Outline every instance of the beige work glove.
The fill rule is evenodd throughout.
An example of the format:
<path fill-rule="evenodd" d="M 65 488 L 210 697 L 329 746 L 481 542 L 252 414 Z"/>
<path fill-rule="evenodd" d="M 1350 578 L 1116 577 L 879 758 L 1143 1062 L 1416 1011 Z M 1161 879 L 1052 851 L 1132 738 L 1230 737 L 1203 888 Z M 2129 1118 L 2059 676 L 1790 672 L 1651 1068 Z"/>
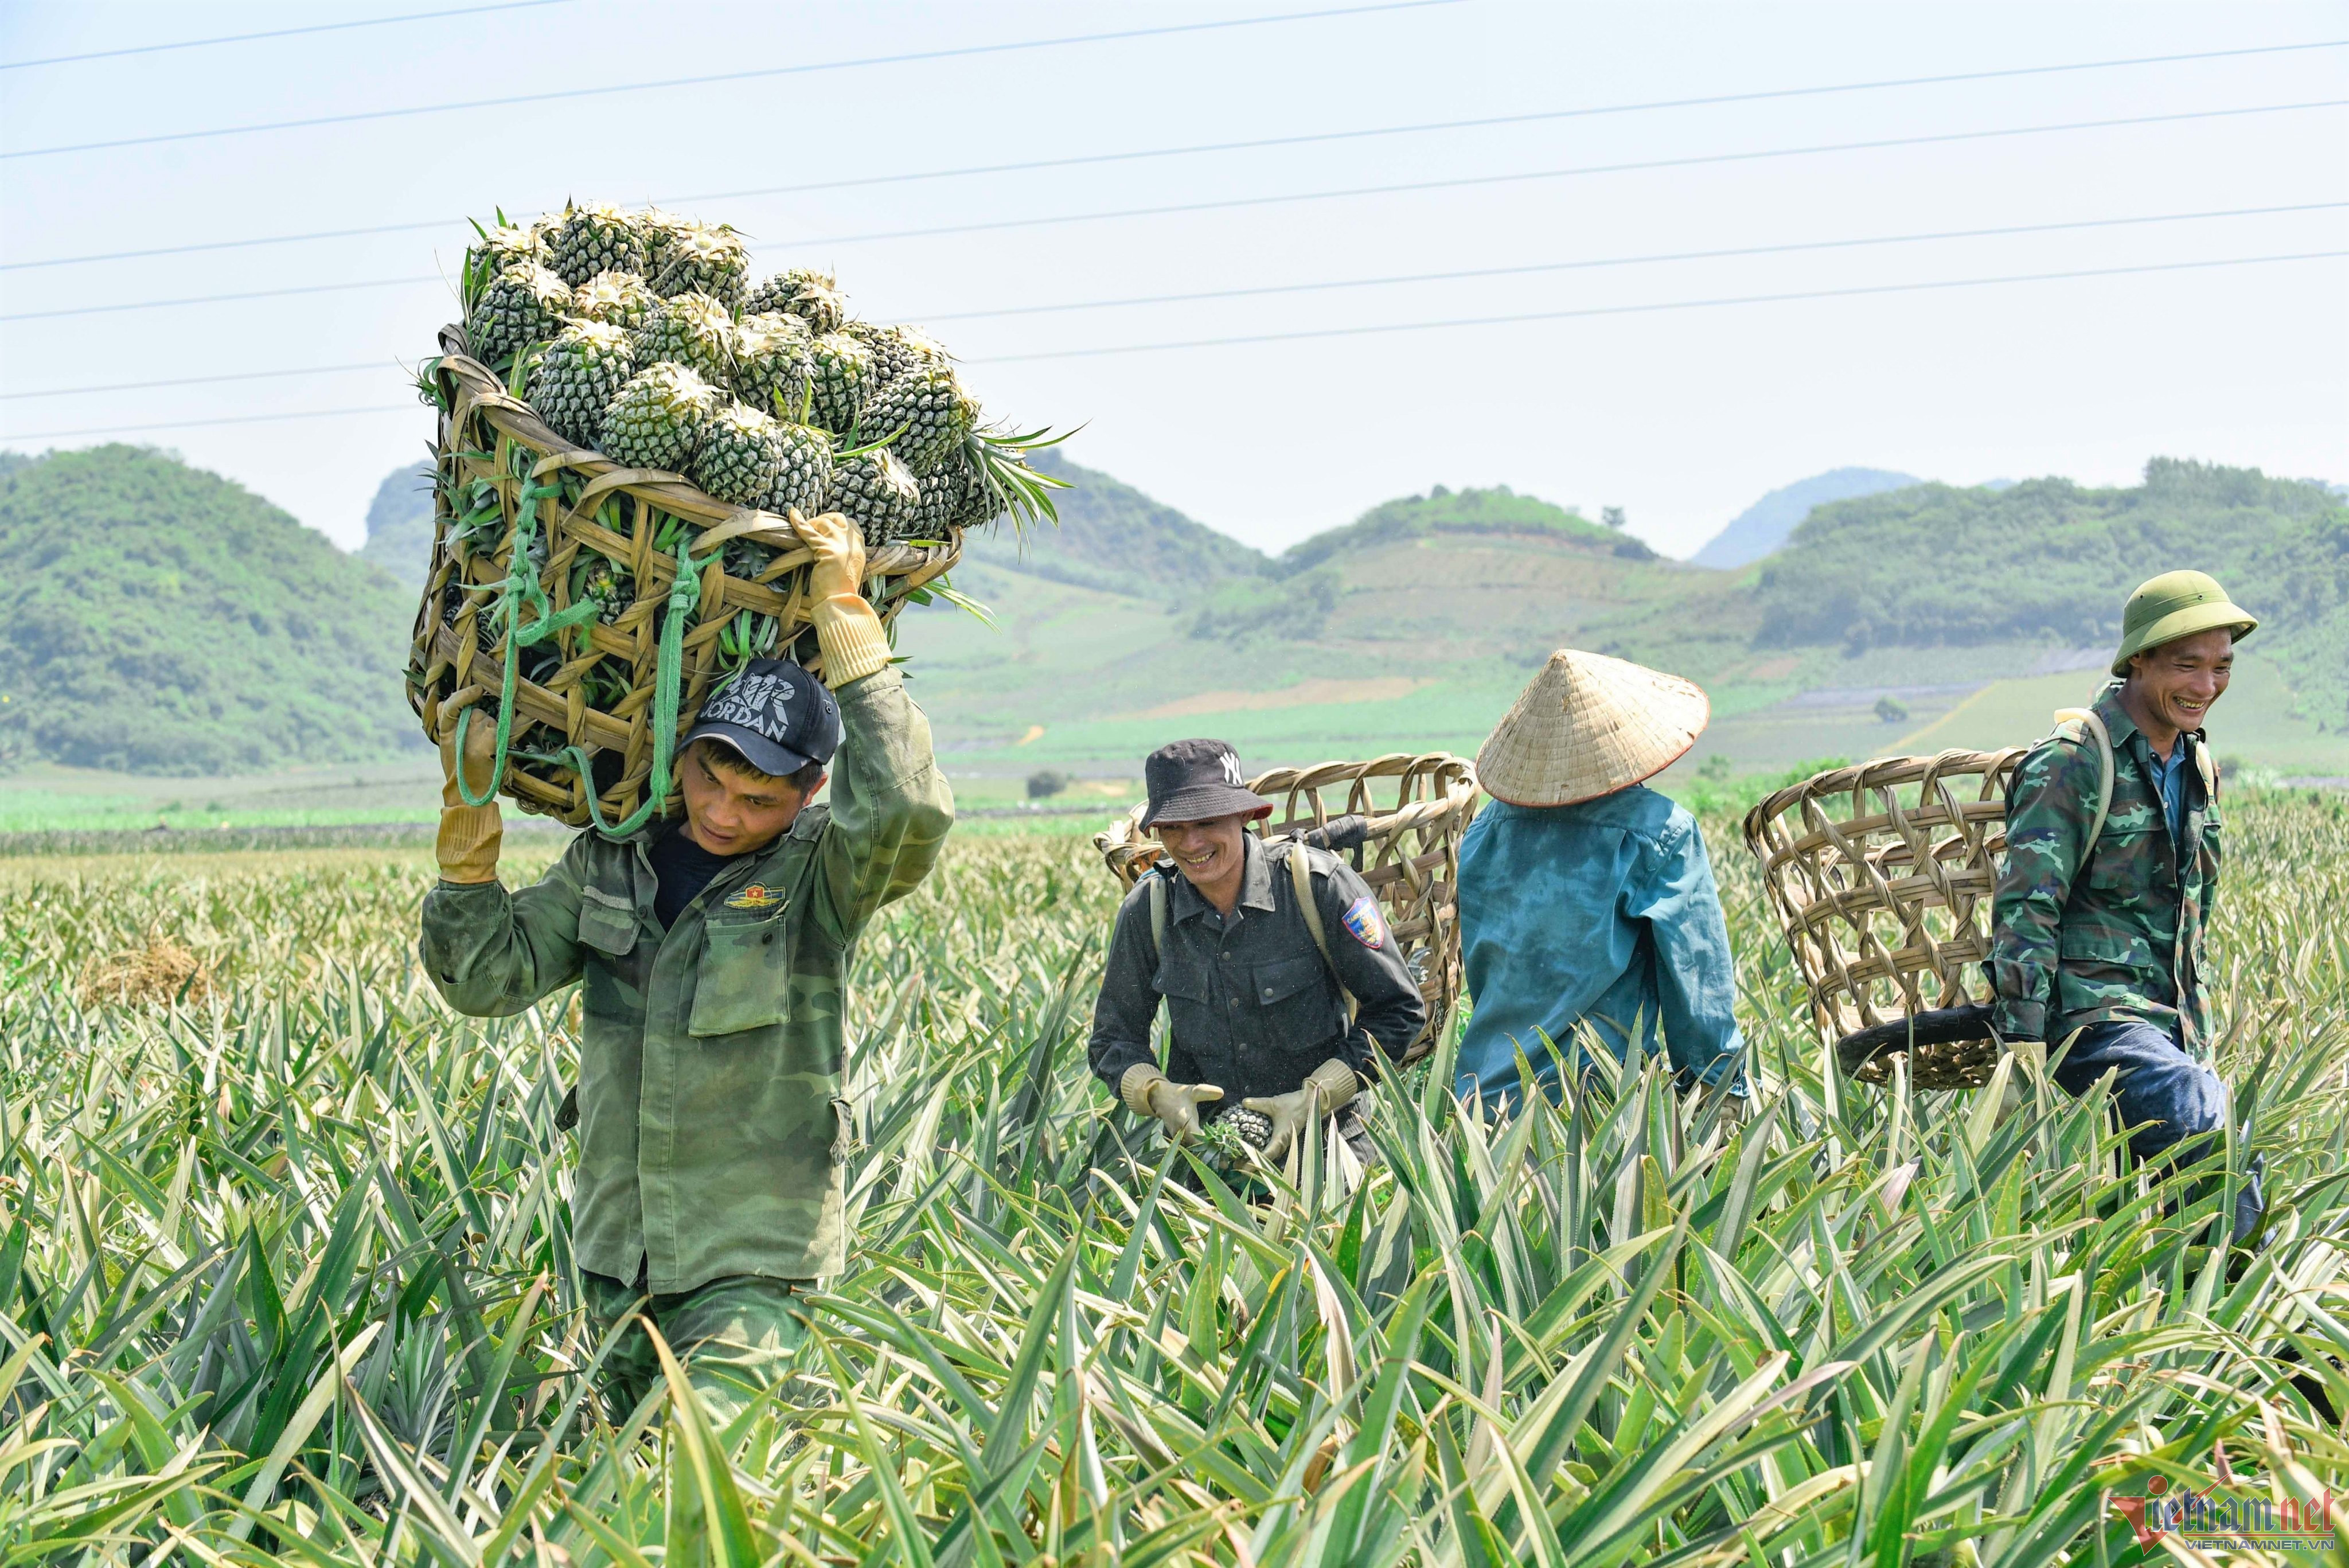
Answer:
<path fill-rule="evenodd" d="M 478 884 L 496 881 L 502 823 L 495 799 L 479 807 L 465 803 L 457 784 L 456 715 L 450 714 L 439 742 L 444 774 L 441 814 L 436 839 L 436 856 L 443 880 L 459 884 Z M 477 795 L 492 784 L 497 727 L 493 714 L 476 707 L 465 726 L 463 767 L 465 782 Z"/>
<path fill-rule="evenodd" d="M 888 666 L 892 654 L 879 618 L 859 591 L 864 574 L 864 549 L 859 527 L 837 511 L 805 518 L 794 508 L 787 514 L 790 524 L 816 556 L 810 574 L 810 589 L 814 600 L 812 615 L 823 655 L 826 682 L 833 691 Z"/>
<path fill-rule="evenodd" d="M 1138 1064 L 1129 1068 L 1120 1080 L 1120 1098 L 1135 1114 L 1158 1118 L 1170 1142 L 1187 1143 L 1199 1134 L 1202 1124 L 1198 1107 L 1201 1103 L 1222 1100 L 1226 1093 L 1222 1087 L 1210 1084 L 1175 1084 L 1154 1064 Z"/>
<path fill-rule="evenodd" d="M 1268 1161 L 1282 1160 L 1316 1108 L 1324 1122 L 1355 1099 L 1361 1086 L 1357 1074 L 1346 1062 L 1331 1057 L 1316 1069 L 1298 1090 L 1277 1096 L 1246 1098 L 1242 1106 L 1264 1114 L 1271 1123 L 1271 1133 L 1263 1152 Z"/>

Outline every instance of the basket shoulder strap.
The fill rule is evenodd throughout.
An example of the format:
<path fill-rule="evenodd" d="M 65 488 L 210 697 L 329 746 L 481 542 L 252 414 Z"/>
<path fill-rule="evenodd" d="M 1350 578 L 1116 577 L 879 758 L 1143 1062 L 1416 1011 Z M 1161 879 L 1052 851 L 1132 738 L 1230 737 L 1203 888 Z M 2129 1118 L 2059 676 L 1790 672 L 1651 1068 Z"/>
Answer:
<path fill-rule="evenodd" d="M 1164 876 L 1154 871 L 1147 874 L 1146 883 L 1153 957 L 1158 956 L 1161 951 L 1167 918 L 1168 895 Z"/>
<path fill-rule="evenodd" d="M 2085 733 L 2095 744 L 2100 764 L 2097 805 L 2080 853 L 2083 866 L 2099 840 L 2107 817 L 2115 788 L 2116 774 L 2116 756 L 2106 725 L 2092 709 L 2073 708 L 2057 711 L 2054 716 L 2058 724 L 2077 721 Z"/>
<path fill-rule="evenodd" d="M 1313 941 L 1346 1002 L 1349 1024 L 1352 1023 L 1358 1012 L 1358 1001 L 1338 975 L 1311 884 L 1309 861 L 1306 846 L 1300 843 L 1292 843 L 1287 857 L 1297 903 Z"/>

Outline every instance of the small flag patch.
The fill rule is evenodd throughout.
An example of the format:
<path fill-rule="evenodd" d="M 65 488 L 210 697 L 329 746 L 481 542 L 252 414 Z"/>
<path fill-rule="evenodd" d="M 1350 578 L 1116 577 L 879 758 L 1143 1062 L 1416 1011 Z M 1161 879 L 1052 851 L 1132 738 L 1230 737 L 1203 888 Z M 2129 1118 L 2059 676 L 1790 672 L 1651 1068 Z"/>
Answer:
<path fill-rule="evenodd" d="M 1365 948 L 1374 950 L 1382 946 L 1386 939 L 1386 929 L 1375 898 L 1364 897 L 1355 900 L 1343 914 L 1342 920 L 1349 932 Z"/>
<path fill-rule="evenodd" d="M 774 907 L 785 901 L 781 890 L 771 889 L 761 884 L 755 883 L 746 887 L 725 901 L 725 907 L 735 909 L 758 910 Z"/>

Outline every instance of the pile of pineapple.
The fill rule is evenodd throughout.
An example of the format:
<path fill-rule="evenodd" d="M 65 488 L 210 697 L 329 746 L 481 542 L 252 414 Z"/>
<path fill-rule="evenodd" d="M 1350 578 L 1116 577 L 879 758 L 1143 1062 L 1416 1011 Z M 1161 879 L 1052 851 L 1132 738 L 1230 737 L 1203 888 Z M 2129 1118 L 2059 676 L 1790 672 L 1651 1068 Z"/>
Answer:
<path fill-rule="evenodd" d="M 1021 456 L 1036 440 L 981 425 L 981 410 L 942 347 L 916 329 L 852 320 L 833 277 L 807 269 L 786 270 L 753 286 L 747 246 L 732 228 L 600 203 L 572 205 L 529 224 L 487 228 L 467 255 L 462 286 L 466 337 L 474 358 L 509 379 L 556 434 L 624 466 L 680 473 L 718 501 L 778 513 L 840 511 L 860 525 L 868 549 L 899 538 L 939 539 L 1028 506 L 1043 493 Z"/>

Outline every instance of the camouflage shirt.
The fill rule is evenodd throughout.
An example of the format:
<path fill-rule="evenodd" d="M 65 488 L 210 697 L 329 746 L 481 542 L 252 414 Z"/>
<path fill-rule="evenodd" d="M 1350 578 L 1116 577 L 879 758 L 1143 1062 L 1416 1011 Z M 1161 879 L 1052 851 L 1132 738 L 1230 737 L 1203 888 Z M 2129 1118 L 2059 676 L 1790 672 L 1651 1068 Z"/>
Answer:
<path fill-rule="evenodd" d="M 583 833 L 541 881 L 511 896 L 500 883 L 437 886 L 423 903 L 421 955 L 426 972 L 453 1008 L 476 1017 L 515 1014 L 574 981 L 584 986 L 573 1243 L 581 1269 L 630 1282 L 643 1266 L 650 1292 L 678 1293 L 729 1274 L 801 1279 L 838 1272 L 845 1263 L 841 1167 L 853 1137 L 853 1110 L 843 1096 L 844 972 L 857 933 L 877 909 L 914 888 L 934 864 L 952 822 L 952 796 L 933 758 L 928 724 L 890 669 L 839 691 L 844 740 L 833 765 L 830 806 L 809 806 L 771 846 L 728 865 L 664 931 L 652 912 L 657 883 L 647 853 L 656 827 L 623 842 Z"/>
<path fill-rule="evenodd" d="M 2033 748 L 2019 763 L 2008 786 L 2008 854 L 1996 888 L 1990 975 L 1995 993 L 1992 1022 L 2004 1036 L 2059 1042 L 2076 1027 L 2110 1020 L 2139 1020 L 2178 1033 L 2189 1051 L 2208 1050 L 2209 1021 L 2203 982 L 2203 936 L 2214 901 L 2220 861 L 2220 831 L 2207 743 L 2199 732 L 2179 736 L 2193 765 L 2181 769 L 2182 831 L 2173 838 L 2155 779 L 2156 758 L 2111 688 L 2093 706 L 2106 727 L 2116 753 L 2110 812 L 2085 866 L 2080 858 L 2098 800 L 2102 764 L 2095 740 L 2075 722 Z"/>

